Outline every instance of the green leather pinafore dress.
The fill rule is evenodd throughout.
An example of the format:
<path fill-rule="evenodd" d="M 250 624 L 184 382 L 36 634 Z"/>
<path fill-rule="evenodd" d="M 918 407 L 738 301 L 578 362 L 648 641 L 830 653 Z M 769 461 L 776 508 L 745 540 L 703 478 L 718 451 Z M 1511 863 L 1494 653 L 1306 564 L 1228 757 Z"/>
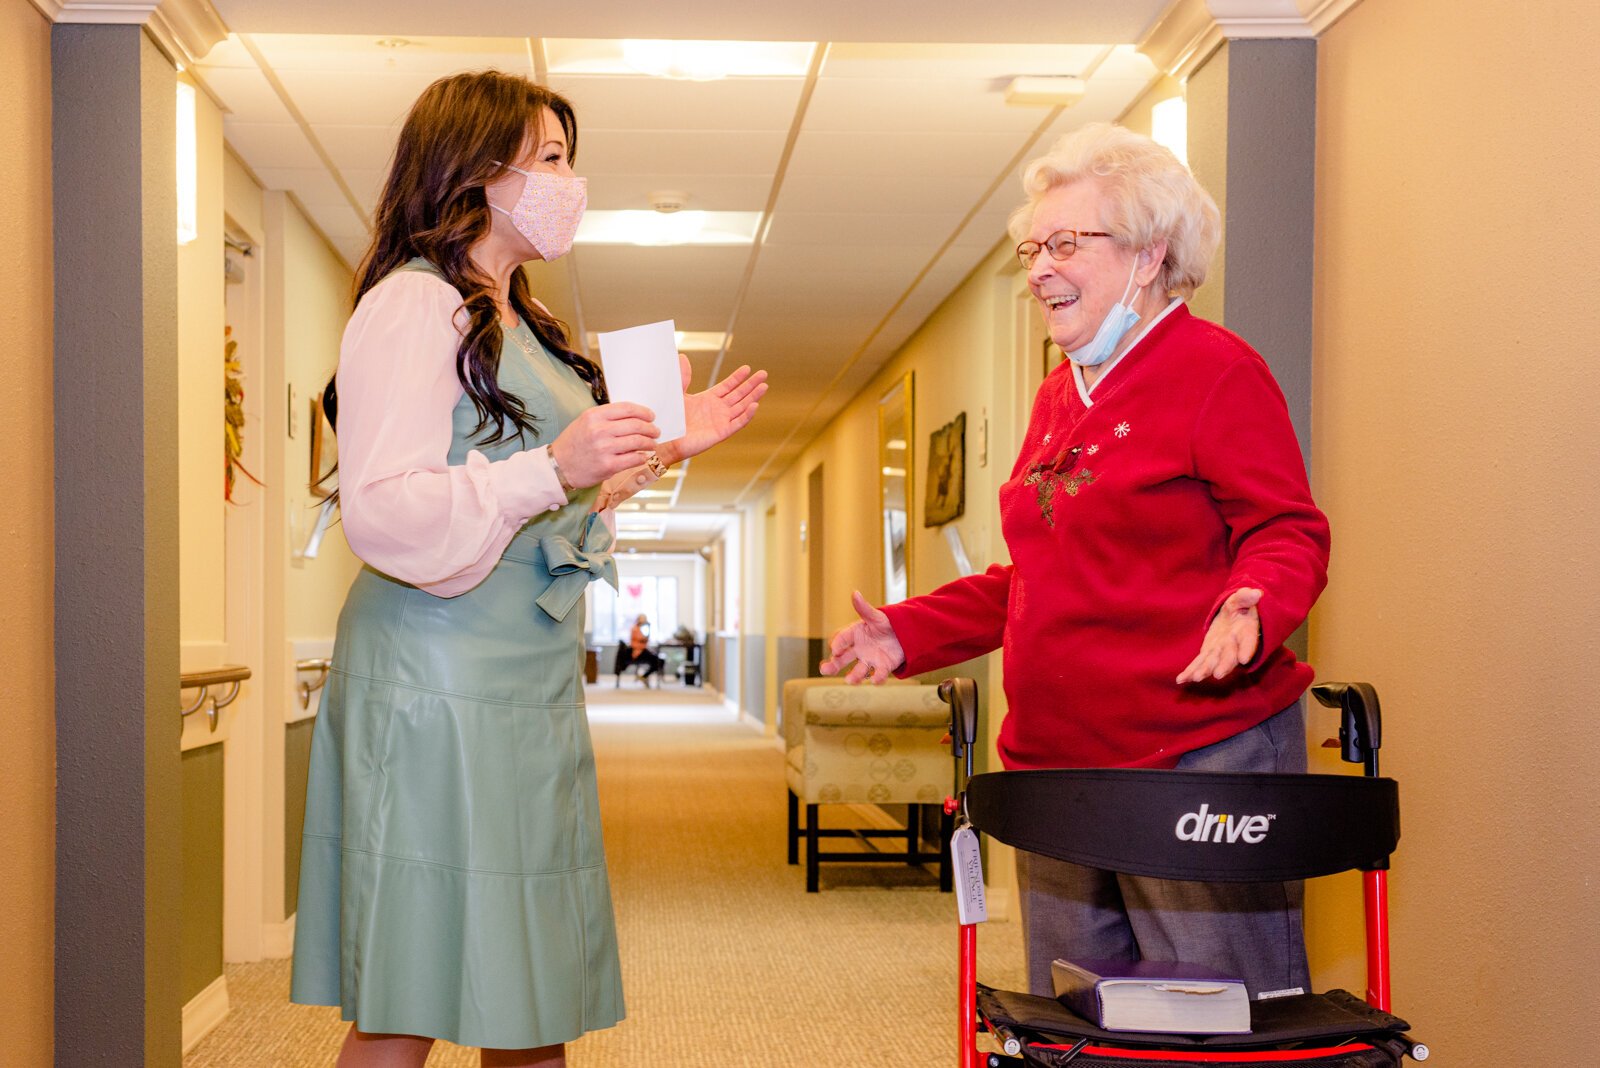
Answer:
<path fill-rule="evenodd" d="M 338 1006 L 365 1032 L 431 1036 L 468 1046 L 515 1049 L 554 1045 L 617 1022 L 624 1016 L 613 913 L 601 837 L 594 763 L 582 692 L 584 588 L 596 576 L 615 580 L 610 531 L 590 510 L 596 492 L 589 489 L 557 511 L 538 514 L 522 528 L 483 583 L 458 597 L 439 598 L 367 567 L 356 578 L 340 616 L 333 659 L 313 736 L 296 929 L 292 1001 Z M 516 330 L 533 343 L 532 357 L 507 334 L 499 371 L 500 386 L 524 401 L 545 444 L 594 402 L 586 385 L 519 324 Z M 513 438 L 485 448 L 470 440 L 476 412 L 465 395 L 455 409 L 449 465 L 461 465 L 474 447 L 494 461 L 535 443 Z"/>

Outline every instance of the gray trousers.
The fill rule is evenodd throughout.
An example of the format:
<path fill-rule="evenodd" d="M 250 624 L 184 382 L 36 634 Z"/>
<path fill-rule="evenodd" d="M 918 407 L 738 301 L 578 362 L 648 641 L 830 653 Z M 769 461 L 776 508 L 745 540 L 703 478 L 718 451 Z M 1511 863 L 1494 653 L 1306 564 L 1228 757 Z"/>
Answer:
<path fill-rule="evenodd" d="M 1310 987 L 1302 920 L 1302 883 L 1203 883 L 1123 875 L 1017 851 L 1017 871 L 1030 993 L 1053 997 L 1050 963 L 1054 959 L 1141 959 L 1190 962 L 1220 968 L 1244 979 L 1252 998 L 1264 992 Z M 1176 764 L 1179 770 L 1305 773 L 1305 715 L 1299 702 L 1251 729 L 1186 755 Z"/>

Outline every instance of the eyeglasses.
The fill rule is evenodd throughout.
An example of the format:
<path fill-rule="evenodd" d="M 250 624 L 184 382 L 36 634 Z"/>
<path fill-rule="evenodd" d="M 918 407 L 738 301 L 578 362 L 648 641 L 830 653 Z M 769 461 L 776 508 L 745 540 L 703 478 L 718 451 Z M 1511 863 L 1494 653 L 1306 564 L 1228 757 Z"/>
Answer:
<path fill-rule="evenodd" d="M 1025 270 L 1031 269 L 1041 250 L 1047 250 L 1055 261 L 1065 261 L 1077 251 L 1079 239 L 1086 236 L 1096 236 L 1113 237 L 1110 233 L 1090 231 L 1062 230 L 1050 235 L 1043 243 L 1031 240 L 1023 241 L 1017 246 L 1016 251 L 1020 263 Z"/>

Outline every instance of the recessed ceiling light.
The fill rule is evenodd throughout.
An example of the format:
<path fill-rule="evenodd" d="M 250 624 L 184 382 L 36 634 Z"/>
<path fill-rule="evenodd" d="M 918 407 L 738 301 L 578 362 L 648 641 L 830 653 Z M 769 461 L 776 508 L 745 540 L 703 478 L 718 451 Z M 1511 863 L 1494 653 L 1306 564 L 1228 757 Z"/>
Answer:
<path fill-rule="evenodd" d="M 628 244 L 644 246 L 695 245 L 747 245 L 753 243 L 761 212 L 680 211 L 668 214 L 649 210 L 590 210 L 585 213 L 574 240 L 580 244 Z"/>
<path fill-rule="evenodd" d="M 705 81 L 741 77 L 803 77 L 809 68 L 815 47 L 812 42 L 550 39 L 545 44 L 551 74 L 641 74 L 679 80 Z"/>

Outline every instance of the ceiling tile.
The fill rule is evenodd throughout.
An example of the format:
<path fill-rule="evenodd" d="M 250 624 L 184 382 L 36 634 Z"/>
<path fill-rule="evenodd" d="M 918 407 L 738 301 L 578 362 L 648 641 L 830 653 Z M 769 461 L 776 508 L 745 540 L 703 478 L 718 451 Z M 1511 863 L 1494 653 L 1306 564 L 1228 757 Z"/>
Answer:
<path fill-rule="evenodd" d="M 943 174 L 914 178 L 906 175 L 874 174 L 846 175 L 790 175 L 785 179 L 777 205 L 777 211 L 832 213 L 857 211 L 874 206 L 893 206 L 897 211 L 913 213 L 949 213 L 950 220 L 948 230 L 952 230 L 992 180 L 992 176 Z"/>
<path fill-rule="evenodd" d="M 259 69 L 253 65 L 248 68 L 218 67 L 198 67 L 199 77 L 222 102 L 227 112 L 243 122 L 275 124 L 293 123 L 294 119 Z"/>
<path fill-rule="evenodd" d="M 331 175 L 323 168 L 299 168 L 253 167 L 256 175 L 266 190 L 292 190 L 302 201 L 331 202 L 344 200 L 343 193 Z"/>
<path fill-rule="evenodd" d="M 764 244 L 764 250 L 793 246 L 815 246 L 870 245 L 895 243 L 922 235 L 938 235 L 935 246 L 952 226 L 951 213 L 846 212 L 832 213 L 811 213 L 795 211 L 777 211 Z"/>
<path fill-rule="evenodd" d="M 391 160 L 400 124 L 360 126 L 323 123 L 313 126 L 313 130 L 336 166 L 345 169 L 375 168 L 386 169 Z"/>
<path fill-rule="evenodd" d="M 586 328 L 591 331 L 611 330 L 666 319 L 673 319 L 681 330 L 724 330 L 732 310 L 734 297 L 748 259 L 748 249 L 711 247 L 650 248 L 626 246 L 584 246 L 581 250 L 580 278 Z"/>
<path fill-rule="evenodd" d="M 675 173 L 760 175 L 770 183 L 786 140 L 786 130 L 625 130 L 580 130 L 580 173 L 590 176 Z"/>
<path fill-rule="evenodd" d="M 787 131 L 791 126 L 803 83 L 802 79 L 741 79 L 718 82 L 687 82 L 645 77 L 565 76 L 552 78 L 552 87 L 572 101 L 579 125 L 580 159 L 586 130 L 702 129 Z"/>
<path fill-rule="evenodd" d="M 403 72 L 422 75 L 430 79 L 461 70 L 494 68 L 526 75 L 532 73 L 526 37 L 503 37 L 405 36 L 375 32 L 361 35 L 257 34 L 251 40 L 276 71 L 341 71 L 380 74 Z M 378 42 L 405 42 L 392 48 Z"/>
<path fill-rule="evenodd" d="M 907 184 L 941 180 L 945 175 L 980 176 L 986 180 L 993 179 L 997 161 L 1005 161 L 1021 147 L 1026 133 L 1016 130 L 997 133 L 962 132 L 936 136 L 920 131 L 852 131 L 812 129 L 808 124 L 799 137 L 787 172 L 791 175 L 852 176 L 866 174 L 898 177 Z"/>
<path fill-rule="evenodd" d="M 278 70 L 279 79 L 306 120 L 313 124 L 364 125 L 391 125 L 400 122 L 420 95 L 435 78 L 432 72 L 404 71 Z"/>
<path fill-rule="evenodd" d="M 237 116 L 228 116 L 224 122 L 224 138 L 244 160 L 256 165 L 278 168 L 299 168 L 310 169 L 322 167 L 321 162 L 299 126 L 293 123 L 255 123 L 240 121 Z"/>
<path fill-rule="evenodd" d="M 831 47 L 822 74 L 826 78 L 891 79 L 959 79 L 1008 80 L 1020 75 L 1079 75 L 1107 50 L 1100 44 L 998 44 L 842 43 Z"/>
<path fill-rule="evenodd" d="M 692 209 L 726 211 L 759 211 L 764 209 L 772 186 L 771 175 L 724 175 L 696 173 L 674 173 L 614 175 L 588 175 L 584 168 L 581 137 L 578 174 L 588 177 L 588 204 L 593 209 L 643 209 L 651 207 L 651 194 L 658 191 L 675 191 L 688 193 L 687 206 Z"/>
<path fill-rule="evenodd" d="M 824 78 L 819 81 L 806 115 L 805 129 L 823 131 L 917 131 L 945 138 L 964 132 L 989 133 L 1032 130 L 1043 117 L 1033 109 L 1006 107 L 1002 89 L 984 81 L 956 79 L 884 79 Z"/>

